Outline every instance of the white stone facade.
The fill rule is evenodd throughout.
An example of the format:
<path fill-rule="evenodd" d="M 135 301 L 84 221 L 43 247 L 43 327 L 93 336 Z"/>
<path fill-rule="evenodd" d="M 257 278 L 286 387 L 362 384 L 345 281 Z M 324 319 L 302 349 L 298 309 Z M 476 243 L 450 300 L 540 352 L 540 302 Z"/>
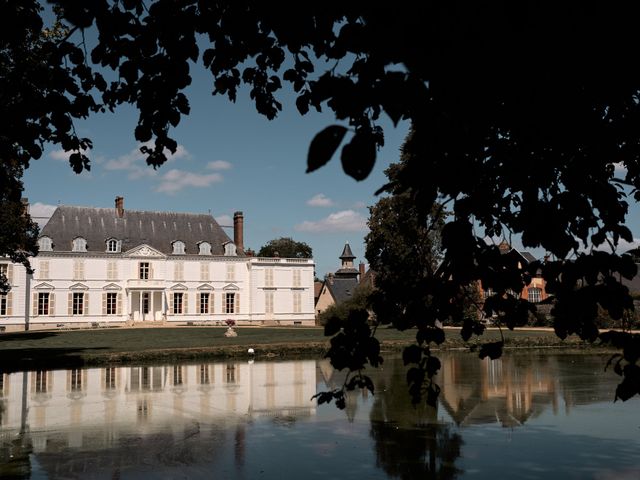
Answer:
<path fill-rule="evenodd" d="M 229 319 L 240 325 L 254 324 L 314 325 L 314 263 L 312 259 L 260 258 L 244 255 L 242 243 L 242 212 L 235 212 L 233 242 L 210 215 L 163 212 L 124 211 L 123 198 L 117 197 L 115 210 L 86 207 L 59 206 L 40 234 L 40 253 L 30 260 L 34 275 L 27 275 L 25 267 L 0 257 L 0 270 L 8 279 L 12 289 L 8 294 L 0 296 L 0 330 L 94 326 L 131 325 L 139 322 L 165 324 L 224 325 Z"/>

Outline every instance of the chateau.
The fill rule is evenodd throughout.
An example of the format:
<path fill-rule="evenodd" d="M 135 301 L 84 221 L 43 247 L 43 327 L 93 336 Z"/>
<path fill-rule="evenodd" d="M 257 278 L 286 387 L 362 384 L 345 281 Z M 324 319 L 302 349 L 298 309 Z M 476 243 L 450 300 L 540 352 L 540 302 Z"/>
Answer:
<path fill-rule="evenodd" d="M 84 326 L 130 325 L 140 322 L 188 324 L 221 324 L 230 319 L 240 325 L 255 324 L 314 325 L 314 264 L 312 259 L 258 258 L 245 255 L 243 241 L 243 213 L 235 212 L 232 241 L 211 215 L 203 214 L 125 210 L 123 197 L 116 197 L 114 209 L 70 206 L 59 206 L 40 233 L 38 255 L 30 260 L 35 273 L 29 276 L 22 265 L 13 264 L 7 259 L 0 259 L 0 271 L 6 275 L 11 285 L 10 293 L 0 296 L 0 326 L 8 330 Z"/>

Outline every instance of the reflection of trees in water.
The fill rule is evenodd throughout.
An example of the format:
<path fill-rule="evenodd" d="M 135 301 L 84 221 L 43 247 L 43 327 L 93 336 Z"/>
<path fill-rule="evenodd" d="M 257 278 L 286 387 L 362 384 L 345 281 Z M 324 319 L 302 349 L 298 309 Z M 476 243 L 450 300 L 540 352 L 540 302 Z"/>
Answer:
<path fill-rule="evenodd" d="M 376 377 L 376 392 L 370 416 L 371 420 L 371 428 L 370 433 L 375 442 L 377 465 L 383 468 L 388 475 L 404 479 L 414 478 L 435 479 L 453 479 L 463 472 L 454 465 L 460 455 L 462 440 L 460 435 L 452 431 L 451 425 L 437 423 L 437 410 L 423 403 L 414 407 L 408 394 L 405 377 L 405 370 L 400 359 L 389 359 Z"/>

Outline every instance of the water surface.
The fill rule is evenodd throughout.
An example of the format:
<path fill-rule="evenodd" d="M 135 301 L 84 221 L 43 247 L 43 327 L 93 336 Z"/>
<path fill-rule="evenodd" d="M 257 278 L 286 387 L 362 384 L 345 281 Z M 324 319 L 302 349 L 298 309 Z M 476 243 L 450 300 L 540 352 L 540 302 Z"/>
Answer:
<path fill-rule="evenodd" d="M 265 362 L 235 361 L 231 362 L 24 372 L 0 375 L 0 476 L 41 479 L 48 478 L 198 478 L 279 479 L 283 477 L 313 479 L 397 478 L 454 479 L 515 478 L 640 479 L 640 400 L 612 403 L 618 376 L 602 370 L 608 356 L 575 354 L 506 354 L 501 360 L 478 360 L 474 353 L 441 353 L 442 369 L 437 378 L 442 390 L 438 407 L 412 406 L 406 391 L 405 370 L 400 359 L 389 357 L 381 370 L 370 372 L 375 379 L 376 393 L 352 392 L 343 411 L 327 405 L 318 406 L 310 398 L 318 391 L 339 386 L 345 378 L 325 361 Z"/>

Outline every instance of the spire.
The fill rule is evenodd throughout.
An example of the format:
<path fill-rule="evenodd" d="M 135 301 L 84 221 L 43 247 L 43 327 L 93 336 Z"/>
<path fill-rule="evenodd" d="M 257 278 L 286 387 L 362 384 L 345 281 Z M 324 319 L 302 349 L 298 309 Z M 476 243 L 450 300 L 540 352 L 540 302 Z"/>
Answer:
<path fill-rule="evenodd" d="M 340 257 L 341 261 L 341 268 L 336 272 L 336 276 L 341 277 L 350 277 L 357 278 L 358 270 L 354 268 L 354 264 L 353 260 L 356 258 L 352 251 L 348 242 L 346 242 L 342 253 Z"/>
<path fill-rule="evenodd" d="M 356 258 L 353 254 L 348 241 L 347 241 L 345 245 L 342 253 L 340 257 L 339 258 L 344 261 L 345 260 L 350 259 L 352 260 Z"/>

